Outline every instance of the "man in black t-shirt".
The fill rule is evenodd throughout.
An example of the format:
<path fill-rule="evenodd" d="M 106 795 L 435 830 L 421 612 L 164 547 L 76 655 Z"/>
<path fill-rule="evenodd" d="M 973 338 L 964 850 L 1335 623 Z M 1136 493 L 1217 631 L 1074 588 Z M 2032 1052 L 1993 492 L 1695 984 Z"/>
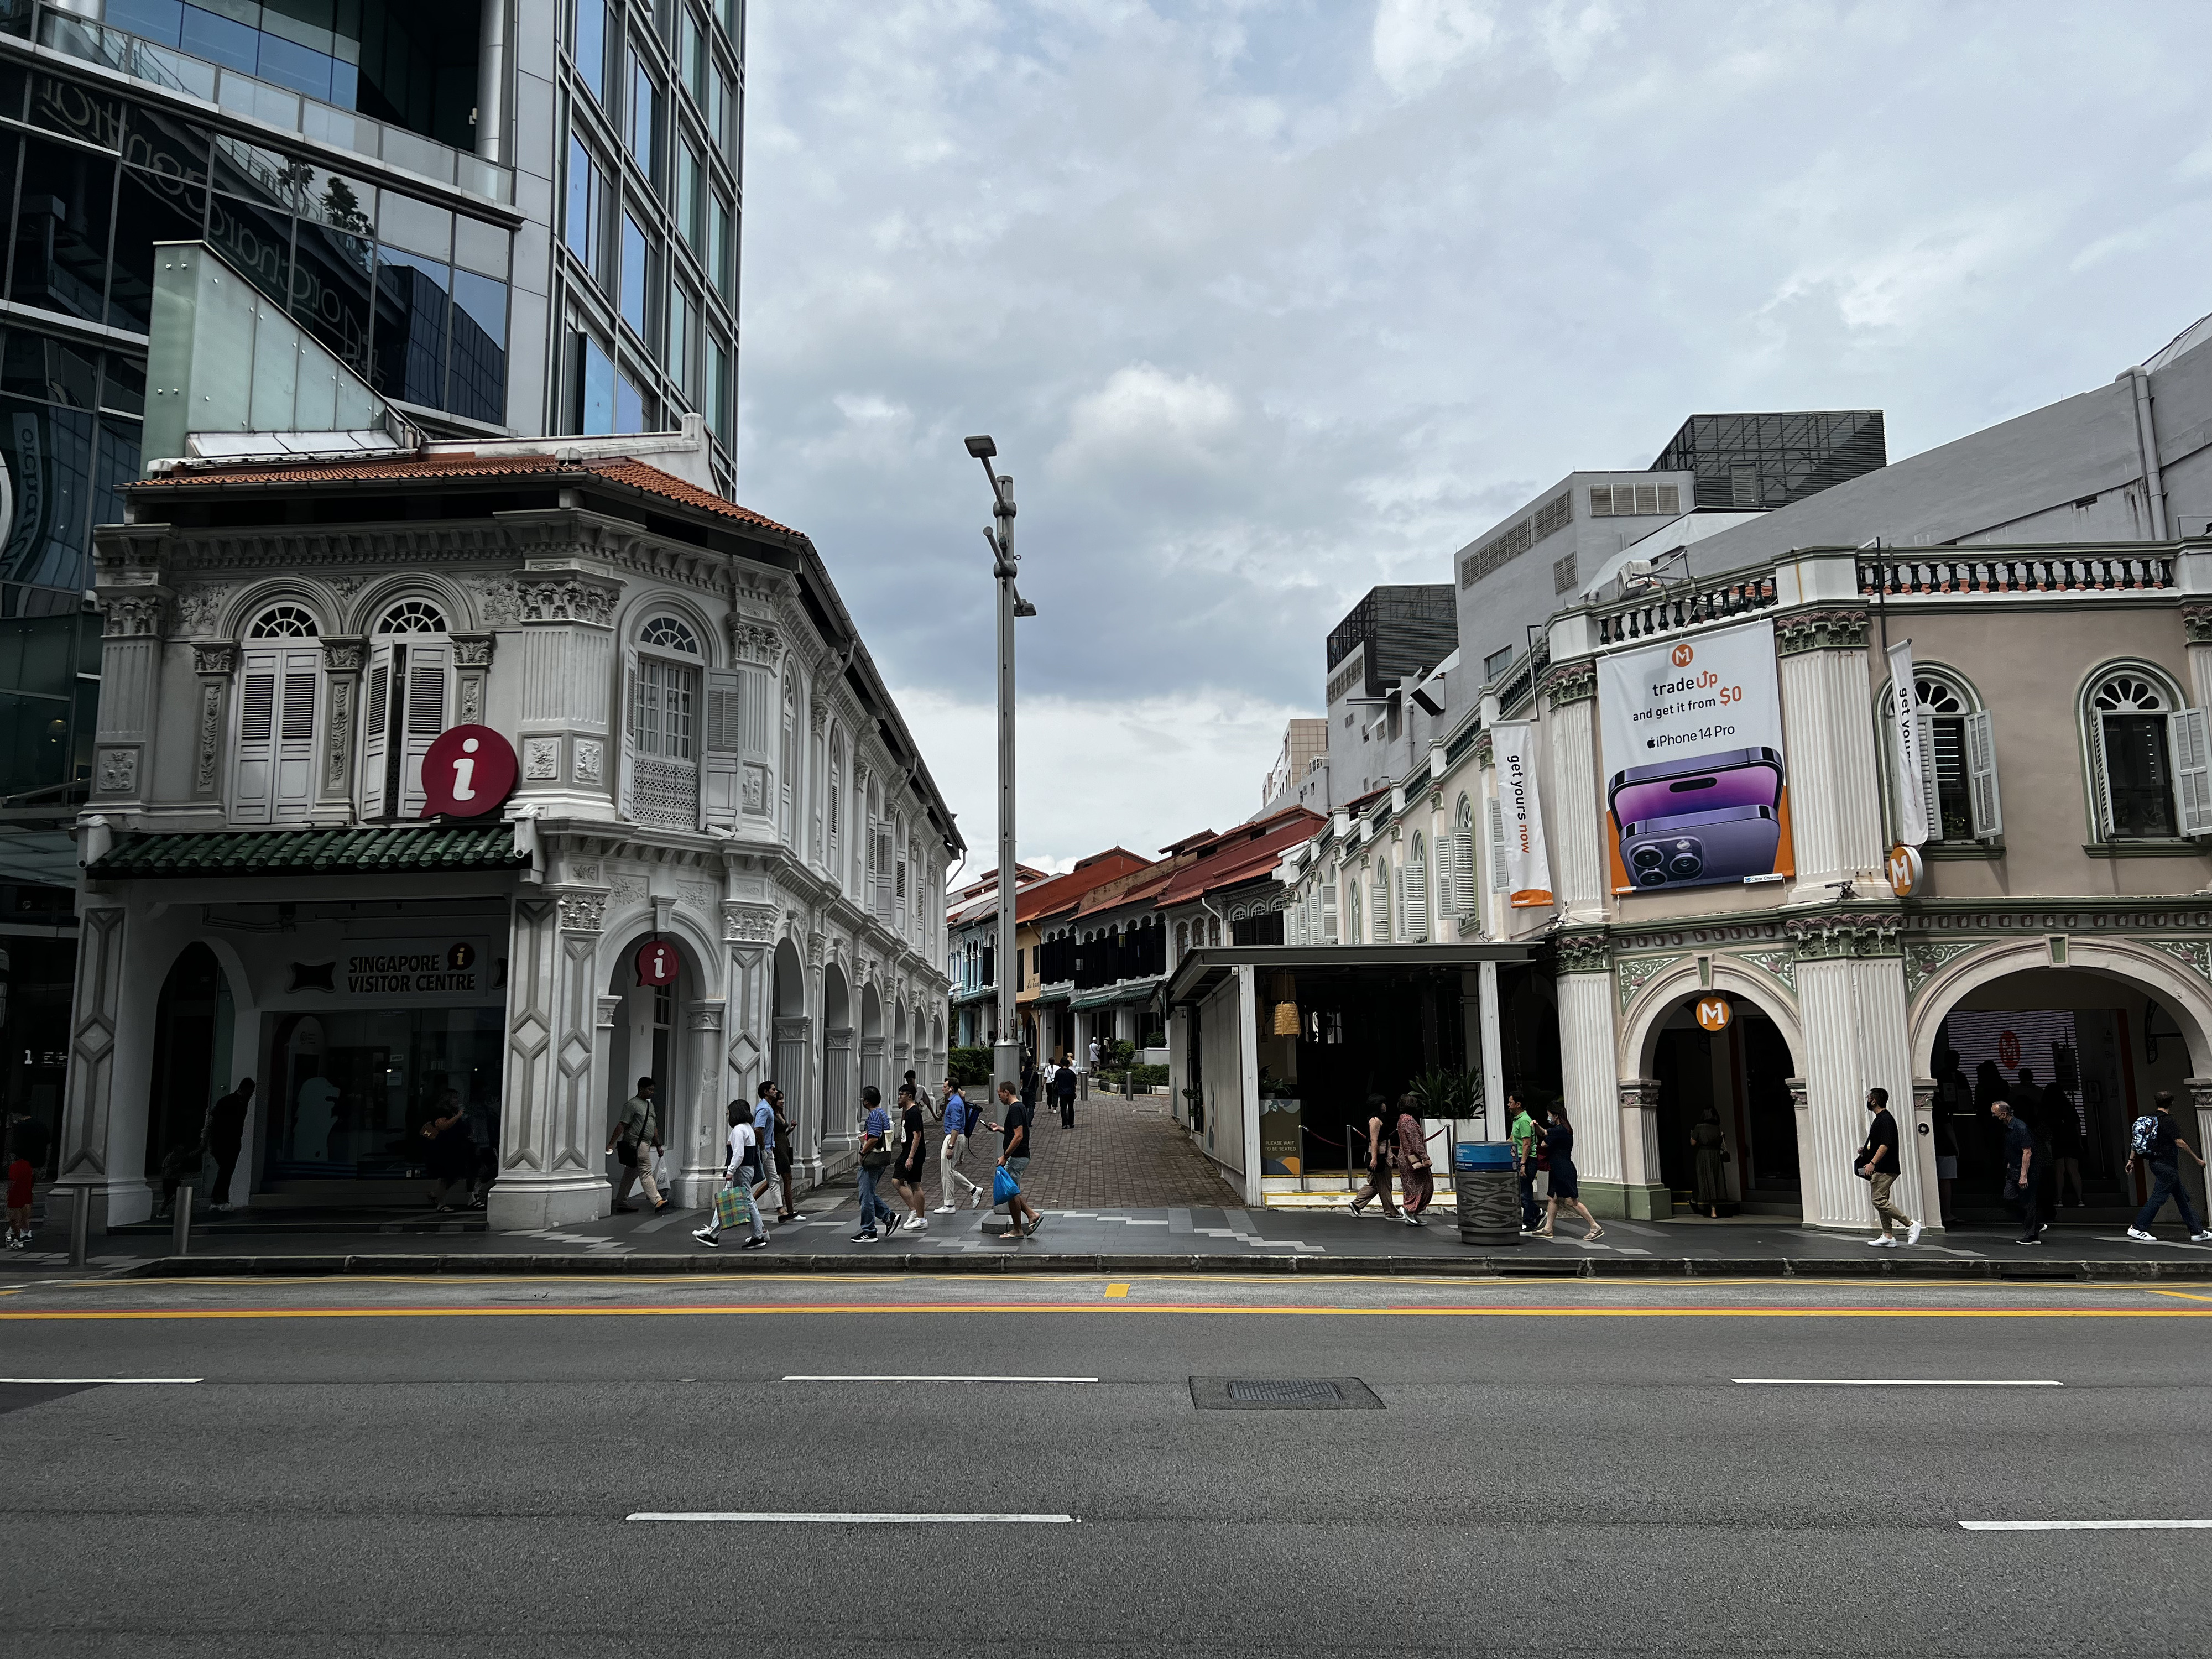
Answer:
<path fill-rule="evenodd" d="M 1003 1121 L 987 1126 L 1002 1133 L 1002 1152 L 998 1162 L 1018 1183 L 1030 1163 L 1032 1107 L 1020 1097 L 1013 1083 L 1001 1083 L 997 1091 Z M 1003 1240 L 1014 1240 L 1033 1235 L 1042 1222 L 1042 1214 L 1018 1189 L 1006 1200 L 1010 1229 L 998 1236 Z"/>
<path fill-rule="evenodd" d="M 1872 1115 L 1868 1135 L 1857 1158 L 1859 1171 L 1869 1180 L 1871 1200 L 1881 1230 L 1866 1243 L 1875 1247 L 1896 1247 L 1899 1243 L 1892 1231 L 1893 1224 L 1905 1229 L 1905 1244 L 1917 1243 L 1923 1228 L 1892 1202 L 1892 1188 L 1901 1171 L 1899 1139 L 1896 1121 L 1887 1108 L 1888 1092 L 1877 1086 L 1869 1091 L 1865 1107 Z"/>
<path fill-rule="evenodd" d="M 209 1207 L 216 1212 L 228 1212 L 234 1170 L 241 1152 L 244 1129 L 256 1083 L 252 1078 L 242 1079 L 236 1090 L 217 1100 L 210 1109 L 206 1123 L 206 1142 L 218 1168 L 209 1197 Z"/>

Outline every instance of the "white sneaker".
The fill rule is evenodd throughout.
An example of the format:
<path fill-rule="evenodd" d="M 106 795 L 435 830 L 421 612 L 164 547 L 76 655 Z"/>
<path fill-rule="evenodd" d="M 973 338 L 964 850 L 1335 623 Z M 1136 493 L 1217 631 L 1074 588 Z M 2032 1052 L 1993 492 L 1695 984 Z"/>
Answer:
<path fill-rule="evenodd" d="M 1894 1245 L 1895 1240 L 1888 1234 L 1879 1234 L 1861 1242 L 1870 1247 L 1881 1247 Z"/>
<path fill-rule="evenodd" d="M 1909 1224 L 1905 1243 L 1908 1245 L 1917 1244 L 1923 1231 L 1923 1224 L 1916 1221 Z"/>
<path fill-rule="evenodd" d="M 930 1224 L 926 1217 L 917 1216 L 910 1218 L 904 1224 L 907 1228 L 916 1232 L 927 1232 Z"/>
<path fill-rule="evenodd" d="M 705 1227 L 693 1231 L 691 1236 L 703 1245 L 712 1248 L 718 1247 L 718 1238 L 714 1232 Z"/>
<path fill-rule="evenodd" d="M 2212 1242 L 2212 1230 L 2198 1231 L 2191 1235 L 2191 1242 L 2200 1243 Z"/>
<path fill-rule="evenodd" d="M 933 1213 L 945 1214 L 956 1212 L 956 1206 L 951 1204 L 945 1204 L 935 1207 Z"/>
<path fill-rule="evenodd" d="M 2126 1236 L 2130 1239 L 2142 1243 L 2157 1243 L 2155 1236 L 2149 1232 L 2131 1225 L 2126 1229 Z"/>

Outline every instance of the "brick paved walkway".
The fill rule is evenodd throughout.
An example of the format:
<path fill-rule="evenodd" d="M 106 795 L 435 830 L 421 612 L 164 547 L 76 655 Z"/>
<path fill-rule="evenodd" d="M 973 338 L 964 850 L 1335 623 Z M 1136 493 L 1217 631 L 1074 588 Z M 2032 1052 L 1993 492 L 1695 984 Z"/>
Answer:
<path fill-rule="evenodd" d="M 1023 1183 L 1025 1194 L 1042 1208 L 1090 1210 L 1111 1208 L 1236 1206 L 1242 1201 L 1209 1159 L 1170 1116 L 1167 1097 L 1139 1097 L 1127 1102 L 1103 1097 L 1077 1103 L 1075 1127 L 1063 1129 L 1056 1109 L 1037 1111 L 1035 1152 Z M 1000 1137 L 982 1133 L 972 1142 L 963 1171 L 988 1188 Z M 933 1201 L 938 1176 L 933 1146 L 929 1177 Z"/>

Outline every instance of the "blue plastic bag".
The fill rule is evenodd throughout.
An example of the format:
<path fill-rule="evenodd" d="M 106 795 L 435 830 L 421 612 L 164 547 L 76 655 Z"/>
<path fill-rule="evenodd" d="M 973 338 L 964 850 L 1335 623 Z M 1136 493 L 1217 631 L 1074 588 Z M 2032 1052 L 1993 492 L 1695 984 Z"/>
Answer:
<path fill-rule="evenodd" d="M 996 1167 L 994 1185 L 994 1205 L 1004 1205 L 1012 1197 L 1019 1194 L 1020 1189 L 1018 1182 L 1009 1170 L 1002 1165 Z"/>

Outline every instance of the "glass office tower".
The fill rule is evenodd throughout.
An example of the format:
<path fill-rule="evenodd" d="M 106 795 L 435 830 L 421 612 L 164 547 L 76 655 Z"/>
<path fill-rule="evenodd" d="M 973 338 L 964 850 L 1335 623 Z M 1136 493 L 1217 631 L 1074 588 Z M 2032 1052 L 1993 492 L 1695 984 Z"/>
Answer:
<path fill-rule="evenodd" d="M 690 410 L 707 417 L 725 490 L 734 490 L 736 323 L 744 88 L 740 0 L 0 0 L 0 1120 L 58 1109 L 73 960 L 75 850 L 67 831 L 91 781 L 101 623 L 90 606 L 92 526 L 120 520 L 119 485 L 143 475 L 141 435 L 155 244 L 201 239 L 425 431 L 440 437 L 669 430 Z"/>

